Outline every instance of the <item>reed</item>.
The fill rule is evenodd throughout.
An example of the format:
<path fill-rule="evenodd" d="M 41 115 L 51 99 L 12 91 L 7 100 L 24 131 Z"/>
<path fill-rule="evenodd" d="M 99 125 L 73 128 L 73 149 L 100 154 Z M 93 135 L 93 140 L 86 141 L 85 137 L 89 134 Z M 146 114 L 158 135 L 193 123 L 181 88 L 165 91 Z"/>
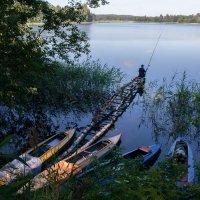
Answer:
<path fill-rule="evenodd" d="M 143 114 L 141 122 L 152 125 L 155 138 L 157 138 L 161 135 L 174 138 L 174 139 L 180 136 L 187 136 L 192 139 L 193 138 L 198 137 L 199 127 L 200 127 L 199 114 L 200 101 L 199 97 L 200 93 L 200 84 L 193 80 L 188 80 L 185 71 L 180 79 L 176 73 L 172 78 L 171 81 L 164 79 L 162 83 L 154 82 L 150 83 L 146 90 L 143 100 Z"/>

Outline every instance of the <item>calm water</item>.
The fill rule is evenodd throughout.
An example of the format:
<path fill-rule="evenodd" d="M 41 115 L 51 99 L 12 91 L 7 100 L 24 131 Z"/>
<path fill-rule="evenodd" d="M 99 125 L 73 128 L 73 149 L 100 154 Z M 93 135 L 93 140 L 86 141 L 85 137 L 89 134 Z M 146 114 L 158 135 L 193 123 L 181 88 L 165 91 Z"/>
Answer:
<path fill-rule="evenodd" d="M 128 80 L 137 73 L 138 67 L 142 64 L 147 65 L 158 38 L 162 32 L 162 35 L 153 58 L 150 69 L 147 75 L 148 80 L 159 79 L 163 77 L 170 77 L 176 72 L 182 73 L 185 69 L 188 73 L 189 77 L 200 80 L 200 70 L 200 58 L 199 54 L 200 46 L 200 25 L 174 25 L 152 24 L 119 23 L 103 23 L 101 24 L 82 25 L 82 29 L 87 32 L 90 39 L 91 49 L 91 53 L 94 58 L 99 58 L 103 63 L 107 63 L 108 65 L 120 67 L 122 71 L 128 75 L 126 80 Z"/>
<path fill-rule="evenodd" d="M 99 23 L 101 24 L 82 25 L 81 29 L 87 32 L 90 39 L 92 58 L 100 59 L 102 63 L 106 63 L 110 66 L 117 66 L 126 74 L 125 83 L 138 74 L 138 68 L 141 64 L 148 65 L 148 63 L 159 36 L 162 32 L 161 38 L 159 42 L 155 53 L 152 60 L 151 65 L 147 74 L 147 82 L 155 80 L 162 80 L 164 77 L 170 79 L 176 72 L 181 75 L 185 70 L 189 79 L 194 79 L 200 82 L 200 58 L 199 54 L 200 48 L 200 25 L 175 25 L 153 24 L 118 23 Z M 140 145 L 147 145 L 155 143 L 155 139 L 153 136 L 151 127 L 143 126 L 139 128 L 141 110 L 138 106 L 134 105 L 129 108 L 117 122 L 114 130 L 110 131 L 107 135 L 112 135 L 118 133 L 122 133 L 122 138 L 121 143 L 122 151 L 127 151 Z M 160 159 L 164 157 L 173 141 L 168 139 L 167 136 L 159 138 L 159 141 L 162 145 L 162 151 Z M 195 155 L 200 150 L 194 142 L 192 146 Z"/>
<path fill-rule="evenodd" d="M 162 35 L 153 58 L 147 74 L 147 83 L 156 80 L 162 80 L 164 76 L 169 79 L 177 71 L 180 75 L 186 70 L 189 79 L 194 79 L 200 82 L 200 25 L 175 25 L 153 24 L 118 23 L 102 23 L 100 24 L 81 25 L 80 28 L 85 31 L 86 31 L 90 39 L 91 49 L 91 53 L 94 59 L 100 59 L 103 64 L 119 67 L 126 75 L 124 82 L 127 82 L 138 74 L 138 67 L 142 64 L 147 66 L 153 50 L 156 44 L 158 37 L 162 32 Z M 150 124 L 148 127 L 144 126 L 138 127 L 141 119 L 141 110 L 139 106 L 134 104 L 128 108 L 126 112 L 119 118 L 113 130 L 109 131 L 106 136 L 122 133 L 121 147 L 123 152 L 136 148 L 140 145 L 150 145 L 156 142 Z M 67 117 L 64 114 L 54 118 L 55 124 L 59 125 L 60 130 L 64 130 L 66 126 L 66 122 L 72 122 L 77 123 L 79 127 L 85 126 L 90 123 L 92 116 L 91 114 L 79 116 L 79 119 L 70 113 Z M 166 137 L 160 137 L 158 142 L 162 144 L 162 152 L 159 159 L 162 159 L 168 151 L 173 141 L 168 139 L 167 134 Z M 192 144 L 193 152 L 198 156 L 200 149 L 195 142 Z M 137 97 L 135 101 L 136 102 L 142 98 Z"/>

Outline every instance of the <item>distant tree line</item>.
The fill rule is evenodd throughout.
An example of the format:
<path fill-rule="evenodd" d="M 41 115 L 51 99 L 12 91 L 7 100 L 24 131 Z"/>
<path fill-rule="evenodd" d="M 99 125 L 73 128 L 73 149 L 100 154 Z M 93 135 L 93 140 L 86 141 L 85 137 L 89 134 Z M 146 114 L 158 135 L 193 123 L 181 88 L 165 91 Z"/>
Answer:
<path fill-rule="evenodd" d="M 200 13 L 199 13 L 195 15 L 168 15 L 168 14 L 164 16 L 164 15 L 157 16 L 153 17 L 147 16 L 142 16 L 122 15 L 108 14 L 98 15 L 92 14 L 89 8 L 88 8 L 87 4 L 83 4 L 82 7 L 83 16 L 85 16 L 84 22 L 103 21 L 124 21 L 143 22 L 149 22 L 168 23 L 200 23 Z M 42 14 L 38 14 L 37 17 L 32 18 L 29 22 L 34 22 L 39 23 L 43 22 L 42 19 L 43 19 Z M 51 5 L 51 8 L 55 10 L 57 12 L 62 9 L 64 9 L 60 6 L 55 6 Z"/>
<path fill-rule="evenodd" d="M 94 15 L 93 18 L 94 21 L 126 21 L 143 22 L 149 22 L 170 23 L 200 23 L 200 13 L 199 13 L 195 15 L 187 15 L 189 16 L 183 15 L 168 15 L 168 14 L 164 16 L 162 15 L 154 17 L 145 16 L 141 16 L 123 15 L 116 15 L 112 14 L 104 15 Z"/>

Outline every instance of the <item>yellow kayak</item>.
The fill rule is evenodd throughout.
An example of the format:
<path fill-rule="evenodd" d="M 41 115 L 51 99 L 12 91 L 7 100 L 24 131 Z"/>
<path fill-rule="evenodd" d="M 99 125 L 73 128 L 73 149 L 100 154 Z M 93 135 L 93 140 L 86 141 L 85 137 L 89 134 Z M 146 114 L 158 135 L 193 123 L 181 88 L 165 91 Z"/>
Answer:
<path fill-rule="evenodd" d="M 43 163 L 48 159 L 54 155 L 59 151 L 64 148 L 65 145 L 71 140 L 75 133 L 75 129 L 69 129 L 68 131 L 62 132 L 56 134 L 44 141 L 38 144 L 36 147 L 32 148 L 21 155 L 19 157 L 25 161 L 27 165 L 23 163 L 16 159 L 11 162 L 7 163 L 5 166 L 0 169 L 0 186 L 3 185 L 8 184 L 12 181 L 16 179 L 17 176 L 25 176 L 29 174 L 35 175 L 39 173 L 41 171 L 42 163 Z"/>
<path fill-rule="evenodd" d="M 75 129 L 70 129 L 64 132 L 61 132 L 56 134 L 44 141 L 40 143 L 35 147 L 25 152 L 25 154 L 28 154 L 32 156 L 37 157 L 43 162 L 44 162 L 47 160 L 60 150 L 71 140 L 75 133 Z"/>

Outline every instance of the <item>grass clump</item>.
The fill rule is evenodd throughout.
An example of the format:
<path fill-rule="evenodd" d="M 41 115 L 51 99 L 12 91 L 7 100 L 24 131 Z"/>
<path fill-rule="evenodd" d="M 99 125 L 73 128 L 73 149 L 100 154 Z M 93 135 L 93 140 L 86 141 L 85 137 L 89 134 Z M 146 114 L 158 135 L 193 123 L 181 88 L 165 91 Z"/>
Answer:
<path fill-rule="evenodd" d="M 143 109 L 143 113 L 142 122 L 151 122 L 155 136 L 157 137 L 162 134 L 175 139 L 177 136 L 181 136 L 198 137 L 198 133 L 200 129 L 200 120 L 199 122 L 200 111 L 199 106 L 200 108 L 200 85 L 196 81 L 192 81 L 188 80 L 185 72 L 180 80 L 176 74 L 169 83 L 166 79 L 163 79 L 163 83 L 161 85 L 156 82 L 150 84 L 144 96 Z"/>

